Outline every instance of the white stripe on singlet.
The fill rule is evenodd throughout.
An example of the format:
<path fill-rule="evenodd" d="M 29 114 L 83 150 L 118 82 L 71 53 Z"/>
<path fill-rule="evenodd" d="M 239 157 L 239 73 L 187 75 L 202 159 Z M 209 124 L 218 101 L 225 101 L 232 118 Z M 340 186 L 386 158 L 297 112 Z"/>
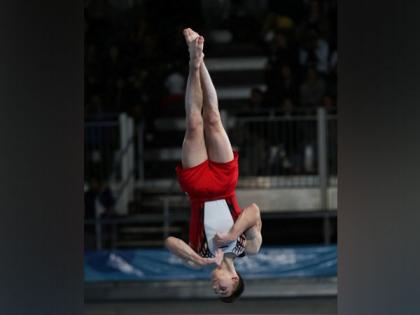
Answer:
<path fill-rule="evenodd" d="M 204 228 L 209 250 L 214 255 L 217 248 L 214 243 L 214 237 L 216 232 L 223 233 L 227 233 L 233 225 L 234 223 L 230 210 L 224 198 L 219 200 L 204 202 Z M 232 253 L 236 245 L 236 241 L 234 241 L 221 248 L 224 253 Z"/>

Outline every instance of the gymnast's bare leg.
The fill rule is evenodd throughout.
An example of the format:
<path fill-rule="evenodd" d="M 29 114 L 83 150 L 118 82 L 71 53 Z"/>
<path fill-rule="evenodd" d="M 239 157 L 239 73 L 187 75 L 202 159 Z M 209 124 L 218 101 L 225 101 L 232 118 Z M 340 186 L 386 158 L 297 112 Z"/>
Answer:
<path fill-rule="evenodd" d="M 188 29 L 184 31 L 184 35 L 189 51 L 190 56 L 189 69 L 189 73 L 187 83 L 185 100 L 186 120 L 186 131 L 183 142 L 182 149 L 182 164 L 184 168 L 189 168 L 197 165 L 208 159 L 204 135 L 203 119 L 202 115 L 203 101 L 203 94 L 200 79 L 200 68 L 203 58 L 203 47 L 204 39 L 197 34 L 188 31 Z"/>
<path fill-rule="evenodd" d="M 231 144 L 227 134 L 222 124 L 221 118 L 218 106 L 217 94 L 214 86 L 204 61 L 202 61 L 200 68 L 200 80 L 203 97 L 203 113 L 204 125 L 205 143 L 209 159 L 214 162 L 225 163 L 233 160 L 233 153 Z M 189 28 L 184 31 L 184 34 L 188 34 L 193 38 L 203 38 Z"/>

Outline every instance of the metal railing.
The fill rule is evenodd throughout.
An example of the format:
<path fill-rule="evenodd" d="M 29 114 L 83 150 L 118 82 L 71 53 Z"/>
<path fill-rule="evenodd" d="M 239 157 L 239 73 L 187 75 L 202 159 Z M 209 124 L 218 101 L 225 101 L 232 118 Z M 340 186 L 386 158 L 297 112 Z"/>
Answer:
<path fill-rule="evenodd" d="M 126 217 L 120 216 L 108 218 L 97 217 L 93 219 L 88 219 L 84 221 L 85 227 L 94 227 L 95 231 L 95 249 L 102 249 L 105 240 L 107 240 L 108 246 L 109 248 L 114 249 L 118 248 L 119 241 L 118 228 L 126 226 L 138 225 L 140 226 L 145 224 L 152 225 L 157 225 L 161 227 L 161 229 L 149 226 L 141 228 L 149 232 L 154 229 L 158 229 L 161 235 L 160 239 L 162 243 L 165 238 L 169 236 L 174 221 L 182 221 L 187 222 L 189 218 L 189 213 L 185 212 L 175 214 L 171 212 L 171 206 L 176 205 L 183 204 L 183 206 L 188 206 L 188 204 L 184 198 L 180 198 L 180 196 L 163 196 L 155 202 L 161 208 L 161 212 L 150 214 L 141 214 L 134 217 Z"/>
<path fill-rule="evenodd" d="M 318 166 L 319 150 L 318 127 L 322 122 L 326 130 L 326 156 L 329 176 L 336 175 L 337 165 L 336 117 L 326 114 L 321 123 L 319 115 L 305 116 L 264 116 L 242 117 L 229 116 L 222 110 L 221 115 L 232 144 L 240 153 L 240 184 L 255 185 L 259 183 L 252 179 L 258 177 L 260 182 L 263 177 L 264 187 L 267 187 L 267 181 L 270 187 L 313 187 L 319 185 Z M 185 122 L 183 117 L 169 119 L 164 118 L 156 120 L 152 136 L 158 138 L 162 135 L 178 139 L 169 146 L 162 145 L 140 151 L 139 165 L 148 170 L 143 177 L 146 181 L 167 178 L 173 178 L 173 165 L 180 161 L 182 137 L 185 129 Z M 166 164 L 172 168 L 161 168 Z M 141 134 L 139 140 L 145 137 Z"/>
<path fill-rule="evenodd" d="M 135 155 L 135 138 L 136 138 L 133 119 L 123 112 L 115 119 L 103 121 L 91 121 L 85 122 L 85 177 L 88 179 L 93 177 L 105 182 L 120 186 L 117 195 L 119 197 L 123 194 L 130 180 L 134 179 L 135 165 L 134 161 Z"/>
<path fill-rule="evenodd" d="M 99 182 L 111 187 L 114 195 L 115 200 L 114 211 L 120 214 L 126 214 L 128 211 L 128 204 L 133 195 L 135 176 L 134 150 L 135 143 L 134 120 L 124 113 L 119 115 L 117 119 L 102 121 L 91 121 L 85 122 L 85 176 L 88 181 L 94 178 Z M 94 225 L 96 245 L 97 250 L 102 247 L 102 227 L 101 217 L 103 214 L 103 208 L 100 203 L 98 196 L 95 201 Z"/>
<path fill-rule="evenodd" d="M 227 126 L 232 145 L 240 151 L 240 173 L 244 183 L 253 183 L 245 177 L 266 177 L 265 186 L 270 182 L 270 187 L 281 187 L 289 184 L 288 178 L 294 178 L 292 186 L 320 186 L 319 167 L 319 158 L 325 158 L 327 162 L 327 175 L 336 175 L 336 142 L 331 141 L 336 138 L 336 117 L 327 115 L 323 109 L 319 109 L 318 114 L 313 116 L 269 117 L 257 117 L 231 118 Z"/>
<path fill-rule="evenodd" d="M 335 116 L 328 116 L 324 108 L 318 108 L 316 116 L 262 117 L 250 117 L 233 119 L 226 124 L 233 145 L 239 150 L 241 158 L 240 167 L 241 179 L 240 184 L 242 188 L 259 186 L 257 184 L 262 184 L 261 188 L 270 187 L 318 187 L 320 195 L 320 209 L 323 219 L 323 225 L 324 243 L 329 245 L 331 232 L 331 213 L 328 209 L 328 189 L 331 175 L 337 175 L 337 120 Z"/>

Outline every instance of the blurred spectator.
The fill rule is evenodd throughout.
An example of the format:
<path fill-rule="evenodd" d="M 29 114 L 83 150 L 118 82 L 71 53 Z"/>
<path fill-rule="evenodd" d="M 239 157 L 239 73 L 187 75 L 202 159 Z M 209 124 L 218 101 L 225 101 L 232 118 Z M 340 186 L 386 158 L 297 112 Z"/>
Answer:
<path fill-rule="evenodd" d="M 233 40 L 237 42 L 250 42 L 254 43 L 259 41 L 259 38 L 261 30 L 261 25 L 257 16 L 255 16 L 252 6 L 252 1 L 240 0 L 231 0 L 230 13 L 230 28 L 233 34 Z"/>
<path fill-rule="evenodd" d="M 322 22 L 325 16 L 326 11 L 324 10 L 328 7 L 323 7 L 323 1 L 317 0 L 308 0 L 304 1 L 304 10 L 302 22 L 300 28 L 304 31 L 310 29 L 319 29 Z"/>
<path fill-rule="evenodd" d="M 145 115 L 148 114 L 148 110 L 150 110 L 150 97 L 148 93 L 148 89 L 145 88 L 149 73 L 146 69 L 140 69 L 137 67 L 132 69 L 132 72 L 127 79 L 125 89 L 125 103 L 123 107 L 127 113 L 128 113 L 134 118 L 136 122 L 143 120 Z"/>
<path fill-rule="evenodd" d="M 334 98 L 333 97 L 329 95 L 325 95 L 322 99 L 322 102 L 321 106 L 325 108 L 328 113 L 334 113 L 336 109 L 335 104 Z"/>
<path fill-rule="evenodd" d="M 93 219 L 99 216 L 103 217 L 107 217 L 115 215 L 115 211 L 114 207 L 116 201 L 111 190 L 107 184 L 102 180 L 97 177 L 92 177 L 89 181 L 87 189 L 85 192 L 85 219 Z"/>
<path fill-rule="evenodd" d="M 285 64 L 289 64 L 293 68 L 297 66 L 298 62 L 298 56 L 296 48 L 293 44 L 291 46 L 288 36 L 283 32 L 277 32 L 270 43 L 269 50 L 269 62 L 274 65 Z"/>
<path fill-rule="evenodd" d="M 293 119 L 293 116 L 299 115 L 292 100 L 286 97 L 282 100 L 280 116 L 287 119 L 282 120 L 282 124 L 277 127 L 276 136 L 277 141 L 276 145 L 271 147 L 269 162 L 270 168 L 270 172 L 274 174 L 300 174 L 303 169 L 303 151 L 307 129 L 304 127 L 308 127 L 300 121 Z"/>
<path fill-rule="evenodd" d="M 250 92 L 249 97 L 243 104 L 238 111 L 234 112 L 237 117 L 251 117 L 263 115 L 267 113 L 266 95 L 263 90 L 259 87 L 253 87 Z"/>
<path fill-rule="evenodd" d="M 251 91 L 250 97 L 248 102 L 248 106 L 246 107 L 246 111 L 250 112 L 252 114 L 257 114 L 261 112 L 264 108 L 265 102 L 264 98 L 265 98 L 264 92 L 259 88 L 258 87 L 254 87 Z"/>
<path fill-rule="evenodd" d="M 337 46 L 334 42 L 336 35 L 336 21 L 337 15 L 336 0 L 310 0 L 306 2 L 306 12 L 300 26 L 300 30 L 304 32 L 311 29 L 316 29 L 320 36 L 329 42 L 330 46 Z"/>
<path fill-rule="evenodd" d="M 281 75 L 280 80 L 278 87 L 279 94 L 283 97 L 285 97 L 289 98 L 293 101 L 296 101 L 298 96 L 298 88 L 295 77 L 292 74 L 292 70 L 290 66 L 286 64 L 284 64 L 283 66 L 282 64 L 280 71 Z"/>
<path fill-rule="evenodd" d="M 179 72 L 173 72 L 169 74 L 165 80 L 164 84 L 166 88 L 169 95 L 174 96 L 178 95 L 182 95 L 184 94 L 185 86 L 185 79 L 183 75 Z"/>
<path fill-rule="evenodd" d="M 173 115 L 174 114 L 182 114 L 184 110 L 184 95 L 185 91 L 186 79 L 182 72 L 181 68 L 183 68 L 178 64 L 173 64 L 169 66 L 171 68 L 168 74 L 163 81 L 166 93 L 162 98 L 160 102 L 160 106 L 161 114 Z"/>
<path fill-rule="evenodd" d="M 281 115 L 287 118 L 290 118 L 296 114 L 295 106 L 294 105 L 293 100 L 289 97 L 285 97 L 282 102 L 281 107 Z"/>
<path fill-rule="evenodd" d="M 330 71 L 327 77 L 326 78 L 326 93 L 330 95 L 334 98 L 337 98 L 337 51 L 335 51 L 331 54 L 330 61 Z"/>
<path fill-rule="evenodd" d="M 247 176 L 265 175 L 267 172 L 267 166 L 258 161 L 266 161 L 269 156 L 269 144 L 262 134 L 258 132 L 261 128 L 261 123 L 257 122 L 250 122 L 249 124 L 245 124 L 243 129 L 234 129 L 230 134 L 233 145 L 241 148 L 240 155 L 241 153 L 240 174 Z"/>
<path fill-rule="evenodd" d="M 281 33 L 288 34 L 292 33 L 295 25 L 293 20 L 289 16 L 285 16 L 273 14 L 268 14 L 264 22 L 263 27 L 263 37 L 266 42 L 271 42 L 274 38 L 276 33 Z"/>
<path fill-rule="evenodd" d="M 327 41 L 319 37 L 318 31 L 311 29 L 306 33 L 306 39 L 304 43 L 299 52 L 299 61 L 300 65 L 304 68 L 314 66 L 320 74 L 325 75 L 327 74 L 329 67 L 329 45 Z"/>
<path fill-rule="evenodd" d="M 325 92 L 325 83 L 323 79 L 319 77 L 316 70 L 312 67 L 309 67 L 307 70 L 305 79 L 303 83 L 300 88 L 300 99 L 302 106 L 303 106 L 309 109 L 313 108 L 319 105 Z"/>
<path fill-rule="evenodd" d="M 279 101 L 285 97 L 289 98 L 294 102 L 298 101 L 299 92 L 299 88 L 296 77 L 292 74 L 292 69 L 289 64 L 279 64 L 277 63 L 268 68 L 268 72 L 266 81 L 267 83 L 267 96 L 270 107 L 274 108 L 278 107 Z"/>

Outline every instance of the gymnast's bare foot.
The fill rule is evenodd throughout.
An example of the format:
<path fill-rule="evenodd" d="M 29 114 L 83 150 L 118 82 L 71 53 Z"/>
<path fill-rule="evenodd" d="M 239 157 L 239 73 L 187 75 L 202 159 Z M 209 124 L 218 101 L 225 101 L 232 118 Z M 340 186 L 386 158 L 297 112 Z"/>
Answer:
<path fill-rule="evenodd" d="M 190 56 L 190 67 L 193 67 L 194 69 L 198 69 L 203 61 L 204 56 L 203 51 L 204 42 L 204 38 L 189 28 L 185 28 L 183 32 L 188 48 Z"/>

